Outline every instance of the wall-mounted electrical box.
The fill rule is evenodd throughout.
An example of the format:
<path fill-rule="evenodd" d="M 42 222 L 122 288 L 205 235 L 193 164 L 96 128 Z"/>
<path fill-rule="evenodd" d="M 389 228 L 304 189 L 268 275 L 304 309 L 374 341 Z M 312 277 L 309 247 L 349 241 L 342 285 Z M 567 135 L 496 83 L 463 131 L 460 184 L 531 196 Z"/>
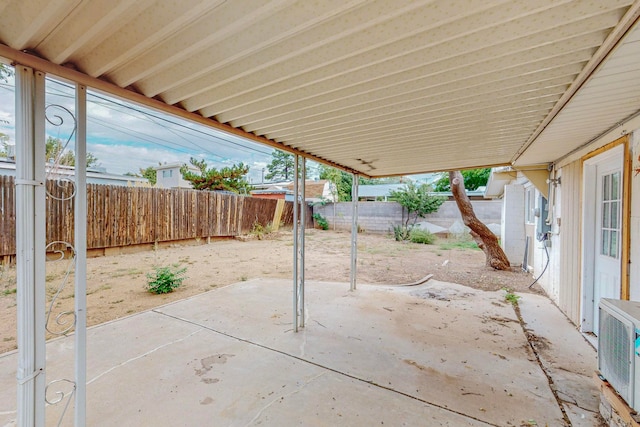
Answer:
<path fill-rule="evenodd" d="M 551 226 L 548 224 L 546 222 L 549 213 L 548 208 L 548 204 L 547 200 L 544 196 L 540 195 L 539 197 L 538 206 L 536 209 L 537 222 L 536 231 L 537 240 L 542 241 L 547 241 L 549 238 L 549 234 L 551 231 Z"/>

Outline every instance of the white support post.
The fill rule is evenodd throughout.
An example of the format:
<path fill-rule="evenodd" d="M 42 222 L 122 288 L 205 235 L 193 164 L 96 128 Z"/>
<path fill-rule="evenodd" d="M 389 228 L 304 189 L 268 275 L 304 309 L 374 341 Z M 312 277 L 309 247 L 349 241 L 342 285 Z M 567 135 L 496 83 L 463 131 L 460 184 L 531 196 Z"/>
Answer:
<path fill-rule="evenodd" d="M 306 159 L 298 155 L 294 155 L 294 216 L 293 227 L 294 241 L 293 274 L 294 278 L 293 283 L 293 311 L 294 331 L 298 332 L 299 328 L 304 327 L 305 322 L 304 303 L 304 256 L 306 215 L 305 202 L 305 191 Z"/>
<path fill-rule="evenodd" d="M 350 290 L 353 291 L 356 289 L 357 265 L 357 244 L 358 222 L 358 181 L 359 177 L 358 174 L 352 174 L 352 222 L 351 245 L 351 261 L 350 284 Z"/>
<path fill-rule="evenodd" d="M 294 189 L 293 218 L 293 240 L 294 238 L 293 247 L 293 316 L 294 332 L 298 332 L 298 248 L 299 238 L 298 240 L 299 226 L 298 221 L 299 215 L 298 192 L 298 185 L 299 183 L 297 178 L 298 174 L 298 155 L 294 154 Z"/>
<path fill-rule="evenodd" d="M 45 426 L 45 359 L 45 249 L 46 229 L 45 216 L 45 133 L 44 129 L 45 83 L 45 74 L 18 64 L 15 68 L 16 136 L 16 219 L 17 285 L 17 330 L 18 356 L 17 379 L 17 426 Z"/>
<path fill-rule="evenodd" d="M 77 128 L 75 144 L 76 159 L 75 176 L 76 193 L 74 210 L 74 244 L 76 256 L 75 263 L 75 311 L 76 315 L 75 336 L 75 381 L 76 385 L 74 418 L 76 427 L 82 427 L 86 425 L 86 350 L 87 344 L 86 339 L 87 335 L 86 326 L 86 259 L 87 197 L 86 174 L 86 95 L 87 91 L 86 86 L 76 84 L 76 110 Z"/>
<path fill-rule="evenodd" d="M 300 240 L 299 257 L 299 301 L 298 305 L 299 311 L 299 323 L 300 327 L 305 327 L 305 242 L 306 220 L 306 215 L 307 211 L 306 206 L 306 158 L 298 156 L 301 163 L 300 168 L 300 175 L 299 177 L 301 189 L 300 193 L 300 206 L 299 210 L 300 214 L 300 225 L 299 236 Z"/>

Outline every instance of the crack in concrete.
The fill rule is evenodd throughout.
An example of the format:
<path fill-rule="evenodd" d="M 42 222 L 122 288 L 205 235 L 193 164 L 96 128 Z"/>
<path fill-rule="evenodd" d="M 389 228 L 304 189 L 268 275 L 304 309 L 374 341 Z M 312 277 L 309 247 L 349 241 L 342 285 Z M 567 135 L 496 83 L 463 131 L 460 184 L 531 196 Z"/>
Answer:
<path fill-rule="evenodd" d="M 165 344 L 161 345 L 138 356 L 129 359 L 112 367 L 92 378 L 91 380 L 87 381 L 87 385 L 91 384 L 100 378 L 116 369 L 126 365 L 132 362 L 140 359 L 161 349 L 185 340 L 199 332 L 205 328 L 201 328 L 185 336 Z"/>
<path fill-rule="evenodd" d="M 286 394 L 280 395 L 272 400 L 259 410 L 252 420 L 249 421 L 245 426 L 247 427 L 253 425 L 253 423 L 257 421 L 263 413 L 267 409 L 277 402 L 283 400 L 284 398 L 292 396 L 302 391 L 305 387 L 313 382 L 319 378 L 327 374 L 327 372 L 323 372 L 313 377 L 309 380 L 304 382 L 302 385 L 291 392 Z"/>
<path fill-rule="evenodd" d="M 241 338 L 233 335 L 196 322 L 191 320 L 159 311 L 153 310 L 154 312 L 180 321 L 198 326 L 202 328 L 226 337 L 251 345 L 295 359 L 299 361 L 354 380 L 380 388 L 417 401 L 442 410 L 447 412 L 459 415 L 465 418 L 480 422 L 488 426 L 495 427 L 500 427 L 499 425 L 447 407 L 390 387 L 377 383 L 372 380 L 368 380 L 310 360 L 250 340 L 251 339 Z"/>
<path fill-rule="evenodd" d="M 552 377 L 551 376 L 545 367 L 536 348 L 534 336 L 526 327 L 526 323 L 522 317 L 519 307 L 516 302 L 512 305 L 528 344 L 532 351 L 535 357 L 535 359 L 541 370 L 547 379 L 551 393 L 552 393 L 563 416 L 563 418 L 566 427 L 572 427 L 572 423 L 564 407 L 564 402 L 560 397 Z"/>

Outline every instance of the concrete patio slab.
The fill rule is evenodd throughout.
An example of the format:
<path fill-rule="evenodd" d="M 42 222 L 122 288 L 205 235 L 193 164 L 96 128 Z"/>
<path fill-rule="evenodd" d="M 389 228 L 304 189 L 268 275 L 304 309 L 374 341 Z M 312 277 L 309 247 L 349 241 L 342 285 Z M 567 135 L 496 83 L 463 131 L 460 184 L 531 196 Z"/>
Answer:
<path fill-rule="evenodd" d="M 577 328 L 553 304 L 549 299 L 543 296 L 532 294 L 523 294 L 519 304 L 520 312 L 526 324 L 526 328 L 534 337 L 531 341 L 535 347 L 544 368 L 553 381 L 553 385 L 571 421 L 573 426 L 590 426 L 597 425 L 599 400 L 599 393 L 592 380 L 593 374 L 597 367 L 597 355 L 595 350 L 581 334 L 569 332 Z"/>
<path fill-rule="evenodd" d="M 374 425 L 479 426 L 564 425 L 563 414 L 529 344 L 513 308 L 504 302 L 503 292 L 483 292 L 461 286 L 433 281 L 417 287 L 360 286 L 356 292 L 349 292 L 347 284 L 308 282 L 306 327 L 296 334 L 292 331 L 291 280 L 261 279 L 235 284 L 88 330 L 88 426 L 179 425 L 246 426 L 250 425 L 367 426 Z M 0 425 L 12 425 L 15 415 L 15 352 L 0 357 Z M 72 375 L 72 336 L 48 343 L 48 380 Z M 55 425 L 56 407 L 48 407 L 48 424 Z M 572 384 L 567 390 L 588 386 Z M 578 335 L 570 326 L 565 332 Z"/>

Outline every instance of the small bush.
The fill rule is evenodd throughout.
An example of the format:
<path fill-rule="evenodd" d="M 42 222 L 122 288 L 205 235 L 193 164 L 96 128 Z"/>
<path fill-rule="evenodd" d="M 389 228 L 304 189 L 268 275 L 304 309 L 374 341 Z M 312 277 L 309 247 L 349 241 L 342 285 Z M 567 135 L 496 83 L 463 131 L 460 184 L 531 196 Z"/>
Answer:
<path fill-rule="evenodd" d="M 418 228 L 415 228 L 410 231 L 410 241 L 414 243 L 427 244 L 434 244 L 436 237 L 432 233 L 427 230 L 423 230 Z"/>
<path fill-rule="evenodd" d="M 328 230 L 329 228 L 329 224 L 327 220 L 321 214 L 317 213 L 316 213 L 312 216 L 315 222 L 316 226 L 317 226 L 323 230 Z"/>
<path fill-rule="evenodd" d="M 147 273 L 147 288 L 149 292 L 156 294 L 163 294 L 172 292 L 181 285 L 186 278 L 184 275 L 187 267 L 179 269 L 176 264 L 175 266 L 155 267 L 154 272 L 151 273 Z"/>
<path fill-rule="evenodd" d="M 397 226 L 393 226 L 393 231 L 395 240 L 398 241 L 402 241 L 409 240 L 410 236 L 410 229 L 405 226 L 401 225 L 395 225 Z"/>
<path fill-rule="evenodd" d="M 263 226 L 261 223 L 256 220 L 253 224 L 250 233 L 251 235 L 255 235 L 258 239 L 259 240 L 263 240 L 264 236 L 269 234 L 273 232 L 273 226 L 271 222 L 270 222 Z"/>

